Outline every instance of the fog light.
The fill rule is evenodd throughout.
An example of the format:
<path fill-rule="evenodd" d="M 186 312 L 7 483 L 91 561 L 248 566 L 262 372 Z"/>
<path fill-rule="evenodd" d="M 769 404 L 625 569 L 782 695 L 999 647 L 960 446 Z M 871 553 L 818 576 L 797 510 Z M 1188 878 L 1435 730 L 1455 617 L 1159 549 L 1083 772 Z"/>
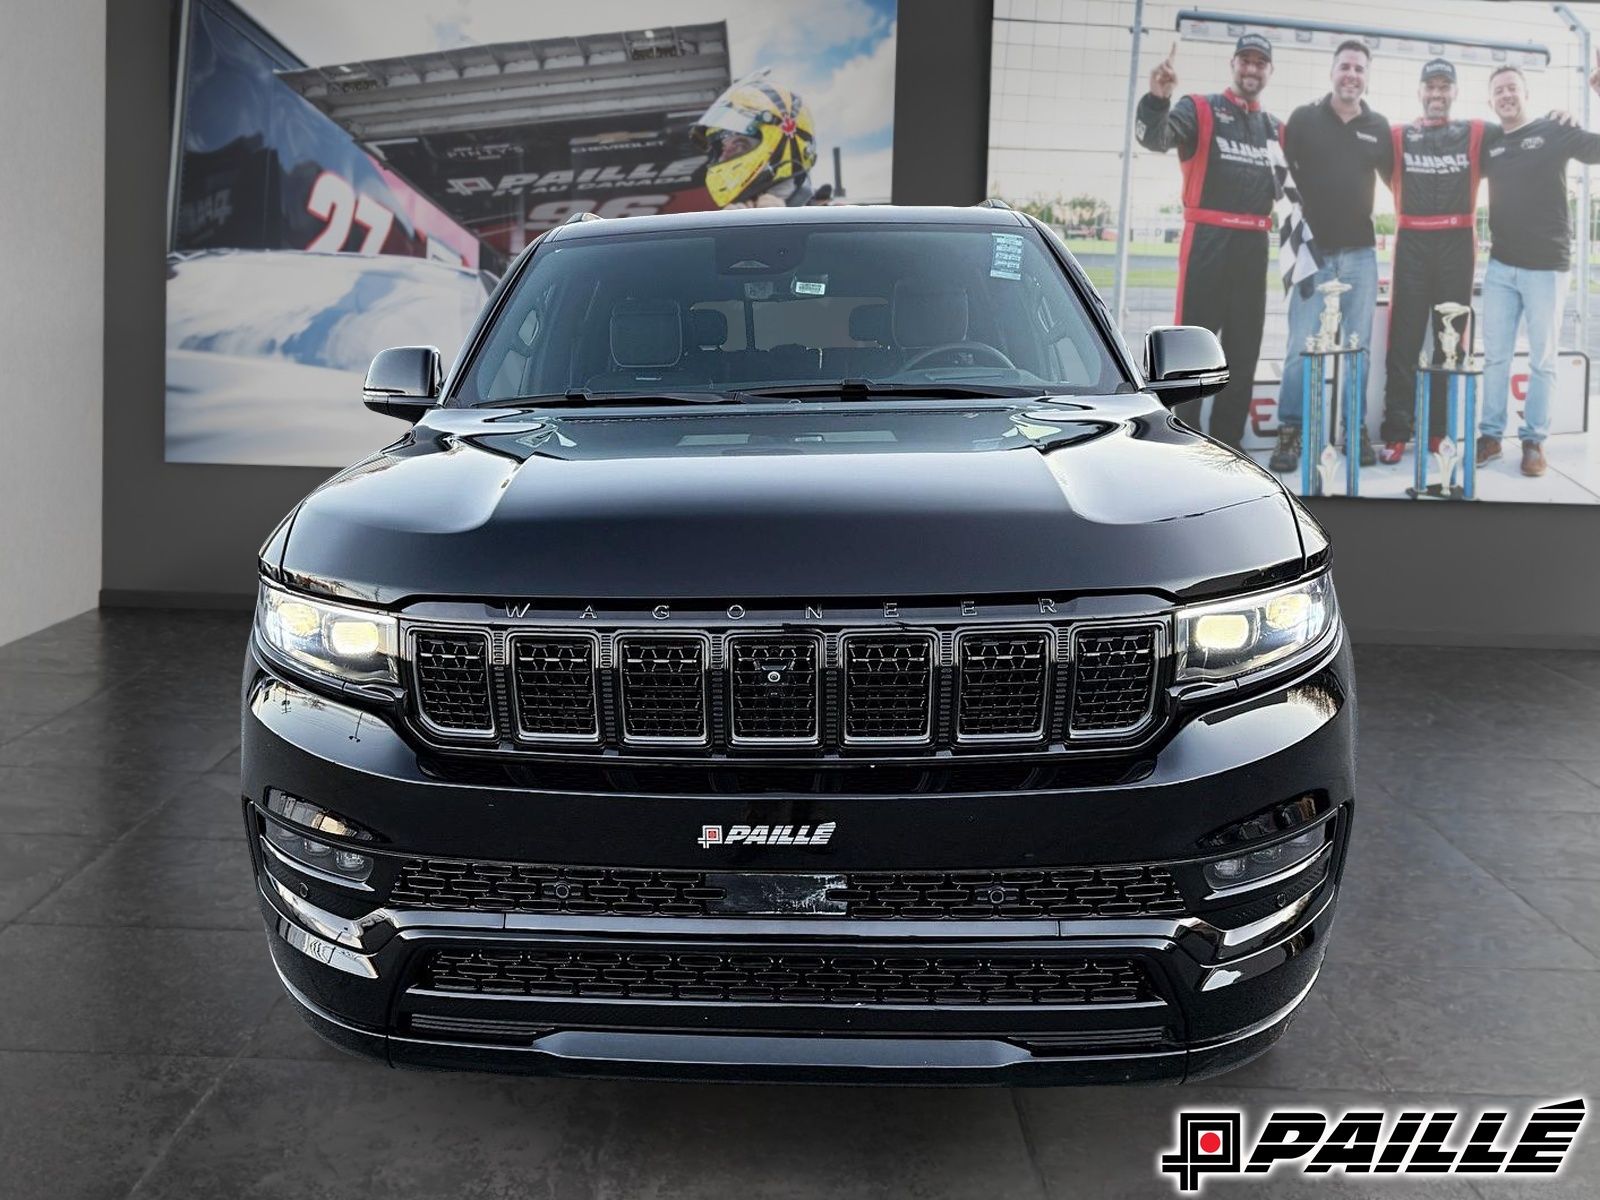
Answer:
<path fill-rule="evenodd" d="M 267 841 L 295 862 L 311 869 L 322 878 L 341 877 L 355 883 L 364 882 L 372 872 L 374 861 L 370 856 L 349 848 L 305 835 L 308 829 L 327 837 L 363 842 L 375 841 L 373 834 L 334 814 L 321 809 L 311 803 L 271 788 L 267 794 L 267 808 L 271 816 L 265 821 Z"/>
<path fill-rule="evenodd" d="M 1311 858 L 1326 845 L 1331 827 L 1330 823 L 1325 822 L 1284 842 L 1251 850 L 1242 856 L 1216 860 L 1205 865 L 1202 871 L 1207 883 L 1212 889 L 1237 888 L 1273 876 Z"/>
<path fill-rule="evenodd" d="M 1207 866 L 1206 871 L 1207 878 L 1215 887 L 1220 883 L 1232 882 L 1243 876 L 1247 866 L 1245 858 L 1232 858 L 1218 861 Z"/>

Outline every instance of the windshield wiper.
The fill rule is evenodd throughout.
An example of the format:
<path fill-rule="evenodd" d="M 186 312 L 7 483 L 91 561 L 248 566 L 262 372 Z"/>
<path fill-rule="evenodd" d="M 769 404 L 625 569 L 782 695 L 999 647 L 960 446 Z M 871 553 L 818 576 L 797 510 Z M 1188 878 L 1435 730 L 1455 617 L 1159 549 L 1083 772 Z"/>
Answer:
<path fill-rule="evenodd" d="M 937 383 L 882 382 L 859 379 L 844 379 L 836 382 L 818 383 L 804 383 L 740 389 L 739 395 L 754 398 L 801 398 L 813 396 L 836 397 L 847 400 L 893 395 L 913 396 L 934 399 L 985 399 L 1039 397 L 1043 395 L 1040 389 L 1017 385 L 972 385 Z"/>
<path fill-rule="evenodd" d="M 741 394 L 715 391 L 633 392 L 629 391 L 591 391 L 587 389 L 571 389 L 562 394 L 522 396 L 496 400 L 475 406 L 482 408 L 522 407 L 533 408 L 570 407 L 607 404 L 643 405 L 691 405 L 742 404 Z"/>

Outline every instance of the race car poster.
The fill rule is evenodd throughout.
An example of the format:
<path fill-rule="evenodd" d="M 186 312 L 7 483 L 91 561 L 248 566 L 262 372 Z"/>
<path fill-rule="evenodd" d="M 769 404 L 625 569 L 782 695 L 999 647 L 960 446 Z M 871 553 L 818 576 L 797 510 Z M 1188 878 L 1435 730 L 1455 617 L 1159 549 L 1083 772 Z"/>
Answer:
<path fill-rule="evenodd" d="M 374 353 L 391 345 L 436 344 L 450 361 L 507 263 L 539 234 L 581 212 L 614 218 L 752 203 L 721 176 L 706 177 L 707 153 L 691 132 L 723 93 L 743 79 L 767 81 L 800 97 L 816 160 L 762 200 L 785 203 L 887 203 L 891 192 L 896 0 L 822 0 L 800 12 L 782 0 L 676 0 L 671 4 L 608 0 L 565 6 L 486 0 L 186 0 L 179 15 L 167 259 L 166 458 L 171 462 L 343 467 L 390 441 L 396 429 L 360 404 L 361 379 Z"/>
<path fill-rule="evenodd" d="M 1136 360 L 1153 326 L 1200 324 L 1218 333 L 1233 376 L 1220 394 L 1177 414 L 1273 473 L 1294 493 L 1431 502 L 1600 503 L 1600 438 L 1591 355 L 1600 349 L 1600 194 L 1590 194 L 1588 165 L 1600 162 L 1600 13 L 1585 5 L 1426 0 L 1401 5 L 1283 0 L 1185 4 L 1156 0 L 994 0 L 987 191 L 1055 228 L 1113 309 Z"/>

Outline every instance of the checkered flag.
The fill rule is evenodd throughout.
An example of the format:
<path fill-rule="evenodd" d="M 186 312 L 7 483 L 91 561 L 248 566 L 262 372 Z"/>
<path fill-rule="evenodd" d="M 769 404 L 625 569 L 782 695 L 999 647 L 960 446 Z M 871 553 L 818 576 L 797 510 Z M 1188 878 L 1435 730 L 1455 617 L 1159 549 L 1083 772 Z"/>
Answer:
<path fill-rule="evenodd" d="M 1271 140 L 1268 145 L 1269 156 L 1273 167 L 1277 200 L 1276 208 L 1279 230 L 1279 264 L 1285 295 L 1292 287 L 1299 286 L 1303 297 L 1309 297 L 1311 293 L 1310 280 L 1323 264 L 1312 231 L 1304 217 L 1300 196 L 1279 143 Z"/>

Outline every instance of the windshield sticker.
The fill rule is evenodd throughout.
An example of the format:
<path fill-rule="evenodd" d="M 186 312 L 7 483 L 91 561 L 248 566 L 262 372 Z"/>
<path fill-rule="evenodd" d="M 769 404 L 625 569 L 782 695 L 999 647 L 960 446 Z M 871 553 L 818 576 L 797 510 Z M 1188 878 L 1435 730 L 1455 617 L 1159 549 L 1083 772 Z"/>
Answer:
<path fill-rule="evenodd" d="M 743 287 L 745 300 L 758 301 L 770 299 L 773 295 L 774 285 L 771 279 L 765 280 L 748 280 L 744 282 Z"/>
<path fill-rule="evenodd" d="M 990 277 L 1020 281 L 1023 252 L 1023 239 L 1021 235 L 996 233 L 992 235 L 993 246 Z"/>
<path fill-rule="evenodd" d="M 820 296 L 825 295 L 827 287 L 827 276 L 822 276 L 811 280 L 795 278 L 792 284 L 793 294 L 800 295 Z"/>

